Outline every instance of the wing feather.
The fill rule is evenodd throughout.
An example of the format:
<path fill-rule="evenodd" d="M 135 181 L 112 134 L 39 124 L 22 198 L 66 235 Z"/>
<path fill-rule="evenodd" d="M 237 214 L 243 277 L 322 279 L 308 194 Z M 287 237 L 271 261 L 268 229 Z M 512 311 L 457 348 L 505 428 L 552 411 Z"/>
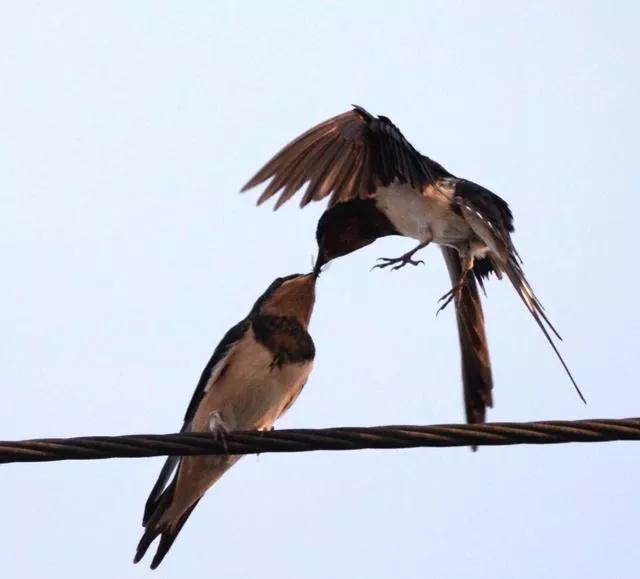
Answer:
<path fill-rule="evenodd" d="M 386 116 L 375 117 L 360 107 L 333 117 L 308 130 L 288 144 L 260 169 L 241 190 L 246 190 L 272 179 L 258 199 L 258 205 L 283 190 L 275 206 L 276 209 L 292 197 L 308 181 L 308 185 L 301 201 L 301 206 L 331 196 L 331 204 L 374 195 L 377 188 L 388 185 L 395 180 L 401 183 L 408 183 L 420 190 L 428 184 L 434 183 L 438 178 L 450 175 L 441 165 L 422 155 L 408 142 L 397 127 Z"/>
<path fill-rule="evenodd" d="M 454 202 L 460 209 L 462 215 L 476 235 L 489 247 L 491 261 L 498 274 L 504 272 L 511 282 L 518 295 L 538 325 L 560 362 L 582 401 L 586 401 L 577 383 L 548 331 L 551 331 L 558 339 L 562 339 L 546 315 L 543 307 L 527 280 L 519 263 L 519 257 L 511 239 L 510 233 L 513 229 L 511 213 L 506 203 L 496 195 L 477 185 L 468 182 L 460 188 L 457 187 Z"/>
<path fill-rule="evenodd" d="M 228 331 L 214 351 L 210 359 L 202 373 L 186 412 L 181 432 L 188 431 L 194 415 L 204 395 L 215 380 L 222 372 L 235 344 L 240 340 L 250 326 L 250 322 L 246 318 L 234 326 Z M 169 456 L 163 466 L 157 480 L 152 489 L 146 502 L 143 517 L 143 525 L 145 525 L 154 511 L 167 484 L 172 474 L 181 461 L 179 456 Z"/>

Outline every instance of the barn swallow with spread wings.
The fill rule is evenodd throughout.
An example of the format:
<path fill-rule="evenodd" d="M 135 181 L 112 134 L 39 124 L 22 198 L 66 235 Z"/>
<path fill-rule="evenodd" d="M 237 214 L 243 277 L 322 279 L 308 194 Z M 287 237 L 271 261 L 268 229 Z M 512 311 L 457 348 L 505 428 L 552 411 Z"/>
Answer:
<path fill-rule="evenodd" d="M 440 246 L 452 281 L 453 289 L 443 296 L 443 309 L 452 298 L 455 305 L 461 351 L 463 384 L 467 422 L 484 422 L 487 406 L 492 406 L 492 375 L 478 286 L 493 272 L 500 278 L 506 275 L 547 339 L 583 401 L 582 394 L 550 335 L 549 330 L 559 338 L 524 275 L 519 256 L 512 242 L 513 218 L 507 203 L 496 194 L 468 180 L 455 177 L 437 162 L 419 153 L 386 116 L 375 117 L 358 105 L 352 110 L 334 117 L 312 128 L 284 147 L 243 187 L 243 191 L 270 180 L 258 200 L 258 205 L 280 192 L 274 209 L 280 207 L 308 182 L 301 206 L 330 196 L 328 208 L 320 218 L 316 234 L 319 247 L 318 265 L 363 247 L 384 236 L 399 235 L 418 240 L 418 246 L 398 258 L 382 258 L 376 267 L 397 269 L 408 264 L 419 264 L 412 258 L 416 252 L 433 242 Z"/>
<path fill-rule="evenodd" d="M 211 432 L 222 437 L 227 430 L 267 430 L 292 405 L 305 384 L 312 368 L 315 351 L 314 344 L 307 330 L 315 300 L 315 283 L 319 271 L 318 267 L 312 274 L 288 276 L 276 279 L 258 300 L 246 318 L 229 330 L 215 350 L 204 370 L 186 412 L 182 432 Z M 146 503 L 143 518 L 144 533 L 137 548 L 134 563 L 140 561 L 153 541 L 160 535 L 159 545 L 150 567 L 154 570 L 163 559 L 192 511 L 205 493 L 241 456 L 235 455 L 168 457 Z"/>

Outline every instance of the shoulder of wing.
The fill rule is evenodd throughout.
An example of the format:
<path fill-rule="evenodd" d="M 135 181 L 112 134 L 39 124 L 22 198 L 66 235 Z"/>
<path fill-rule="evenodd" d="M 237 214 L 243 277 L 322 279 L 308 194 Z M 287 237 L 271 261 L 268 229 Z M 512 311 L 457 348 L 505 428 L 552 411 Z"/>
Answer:
<path fill-rule="evenodd" d="M 250 327 L 251 323 L 248 319 L 244 319 L 229 330 L 215 349 L 210 359 L 204 369 L 201 375 L 184 417 L 184 423 L 183 430 L 187 429 L 199 404 L 207 390 L 212 377 L 220 373 L 221 366 L 225 364 L 235 345 L 245 334 Z"/>

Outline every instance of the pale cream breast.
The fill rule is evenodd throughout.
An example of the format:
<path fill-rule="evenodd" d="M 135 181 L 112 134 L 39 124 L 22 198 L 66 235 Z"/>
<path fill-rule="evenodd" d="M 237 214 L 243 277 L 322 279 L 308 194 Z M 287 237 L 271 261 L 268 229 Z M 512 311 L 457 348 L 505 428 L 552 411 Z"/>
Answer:
<path fill-rule="evenodd" d="M 312 367 L 312 361 L 271 367 L 273 357 L 267 348 L 255 341 L 254 333 L 250 328 L 233 348 L 231 353 L 222 360 L 212 372 L 212 378 L 196 411 L 190 427 L 191 432 L 207 432 L 209 428 L 209 419 L 211 412 L 218 411 L 227 428 L 231 430 L 268 429 L 286 410 L 304 386 Z M 168 521 L 178 521 L 184 512 L 194 504 L 240 457 L 236 455 L 226 456 L 195 456 L 182 458 L 178 473 L 173 500 L 162 518 Z"/>
<path fill-rule="evenodd" d="M 469 240 L 472 231 L 467 222 L 459 215 L 452 211 L 451 201 L 455 192 L 455 179 L 442 179 L 435 184 L 425 187 L 420 195 L 410 185 L 394 183 L 387 187 L 379 188 L 376 194 L 376 205 L 389 219 L 399 232 L 405 236 L 410 237 L 422 242 L 432 241 L 439 244 L 454 247 Z"/>
<path fill-rule="evenodd" d="M 297 395 L 307 379 L 312 367 L 311 361 L 294 364 L 285 364 L 281 367 L 272 366 L 273 356 L 268 349 L 256 341 L 252 330 L 250 328 L 235 347 L 233 352 L 227 360 L 226 365 L 219 373 L 217 381 L 209 387 L 195 414 L 191 427 L 191 431 L 207 431 L 210 412 L 219 411 L 223 420 L 229 429 L 263 429 L 270 428 L 290 402 Z"/>
<path fill-rule="evenodd" d="M 430 203 L 425 197 L 421 196 L 407 184 L 393 183 L 387 187 L 380 187 L 376 193 L 376 207 L 384 213 L 398 231 L 403 235 L 421 241 L 428 241 L 430 236 L 429 220 L 430 210 Z"/>

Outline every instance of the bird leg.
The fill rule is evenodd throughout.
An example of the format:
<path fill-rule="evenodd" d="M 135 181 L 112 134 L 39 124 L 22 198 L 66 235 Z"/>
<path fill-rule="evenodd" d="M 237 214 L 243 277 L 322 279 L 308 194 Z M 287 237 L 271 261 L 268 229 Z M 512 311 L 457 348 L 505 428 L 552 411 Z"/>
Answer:
<path fill-rule="evenodd" d="M 424 260 L 413 260 L 412 258 L 415 253 L 428 245 L 430 241 L 426 241 L 421 243 L 410 251 L 396 258 L 390 258 L 382 257 L 377 260 L 380 261 L 385 262 L 374 265 L 371 270 L 378 268 L 382 269 L 392 265 L 394 265 L 390 271 L 398 270 L 408 264 L 415 265 L 424 264 Z"/>
<path fill-rule="evenodd" d="M 437 315 L 446 308 L 449 303 L 454 299 L 458 301 L 465 286 L 467 274 L 472 270 L 474 263 L 473 257 L 466 255 L 462 258 L 463 266 L 463 270 L 456 284 L 437 301 L 442 303 L 435 314 Z"/>
<path fill-rule="evenodd" d="M 226 439 L 226 435 L 229 431 L 229 429 L 222 417 L 221 412 L 217 411 L 213 411 L 209 414 L 208 421 L 208 428 L 215 440 L 220 440 L 226 453 L 228 454 L 228 449 Z"/>

